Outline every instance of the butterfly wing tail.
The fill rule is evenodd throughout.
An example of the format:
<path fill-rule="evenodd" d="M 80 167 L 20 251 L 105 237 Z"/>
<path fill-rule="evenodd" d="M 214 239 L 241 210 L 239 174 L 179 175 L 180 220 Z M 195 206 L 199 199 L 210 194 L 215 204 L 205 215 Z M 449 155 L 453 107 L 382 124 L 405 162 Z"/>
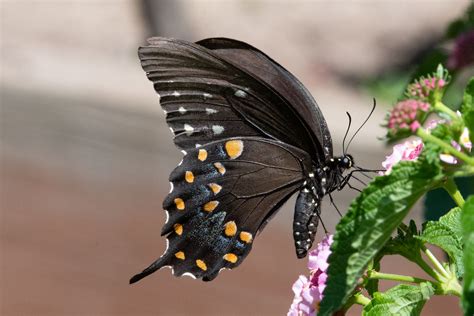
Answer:
<path fill-rule="evenodd" d="M 165 266 L 165 261 L 163 257 L 161 257 L 155 261 L 148 267 L 142 271 L 142 272 L 135 275 L 130 279 L 129 284 L 132 284 L 137 282 L 151 274 L 158 270 L 164 266 Z"/>

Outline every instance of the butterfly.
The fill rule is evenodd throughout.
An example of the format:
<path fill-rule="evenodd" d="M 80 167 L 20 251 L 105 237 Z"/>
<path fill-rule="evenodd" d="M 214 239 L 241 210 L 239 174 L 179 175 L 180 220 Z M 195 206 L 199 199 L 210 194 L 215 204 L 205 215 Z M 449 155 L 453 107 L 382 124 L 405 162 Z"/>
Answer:
<path fill-rule="evenodd" d="M 353 157 L 345 153 L 339 157 L 334 157 L 330 132 L 322 113 L 310 93 L 293 75 L 264 53 L 249 44 L 228 38 L 209 38 L 194 43 L 176 39 L 156 37 L 148 39 L 148 45 L 139 48 L 138 53 L 142 67 L 160 97 L 160 103 L 166 114 L 166 120 L 174 136 L 174 144 L 184 152 L 184 158 L 169 176 L 171 189 L 163 203 L 167 218 L 161 232 L 167 238 L 167 248 L 163 255 L 142 272 L 131 278 L 130 283 L 134 283 L 165 266 L 171 267 L 175 276 L 187 275 L 207 281 L 213 280 L 222 269 L 232 269 L 241 264 L 250 251 L 255 237 L 293 193 L 298 192 L 293 221 L 293 235 L 297 257 L 304 258 L 313 243 L 320 218 L 321 202 L 324 196 L 345 186 L 351 176 L 343 173 L 354 166 Z"/>

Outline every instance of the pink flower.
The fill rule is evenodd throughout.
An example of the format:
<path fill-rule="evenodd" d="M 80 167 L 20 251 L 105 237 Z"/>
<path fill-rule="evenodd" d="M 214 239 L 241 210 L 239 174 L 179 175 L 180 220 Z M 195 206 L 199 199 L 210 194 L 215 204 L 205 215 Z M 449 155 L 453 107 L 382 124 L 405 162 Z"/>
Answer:
<path fill-rule="evenodd" d="M 470 137 L 468 128 L 465 127 L 463 131 L 463 132 L 460 137 L 460 141 L 461 145 L 465 148 L 470 152 L 472 148 L 472 142 L 470 141 Z"/>
<path fill-rule="evenodd" d="M 387 126 L 389 130 L 389 134 L 394 135 L 402 130 L 415 132 L 421 126 L 420 122 L 424 119 L 425 114 L 429 111 L 430 107 L 429 103 L 422 102 L 417 100 L 409 99 L 397 103 L 390 113 L 387 122 Z"/>
<path fill-rule="evenodd" d="M 426 99 L 430 94 L 434 90 L 444 87 L 447 83 L 445 79 L 433 77 L 423 78 L 411 84 L 407 88 L 407 93 L 409 97 L 413 97 L 422 99 Z"/>
<path fill-rule="evenodd" d="M 448 154 L 440 154 L 440 160 L 448 164 L 457 164 L 458 160 L 453 156 Z"/>
<path fill-rule="evenodd" d="M 292 288 L 295 296 L 287 316 L 299 316 L 314 315 L 318 308 L 319 303 L 323 297 L 323 292 L 326 285 L 328 264 L 327 260 L 330 254 L 330 247 L 333 241 L 333 235 L 328 235 L 318 244 L 317 248 L 309 253 L 308 267 L 310 271 L 310 275 L 309 280 L 306 276 L 300 275 L 298 279 L 294 284 Z"/>
<path fill-rule="evenodd" d="M 469 131 L 466 127 L 460 137 L 460 141 L 461 145 L 452 139 L 451 144 L 457 151 L 461 152 L 463 150 L 463 146 L 467 151 L 471 151 L 472 147 L 472 144 L 469 138 Z M 442 161 L 448 164 L 457 164 L 458 162 L 457 158 L 449 154 L 443 153 L 439 155 L 441 161 Z"/>
<path fill-rule="evenodd" d="M 474 63 L 474 30 L 470 30 L 458 36 L 455 41 L 453 49 L 448 59 L 447 64 L 449 68 L 454 69 L 460 69 L 470 64 Z"/>
<path fill-rule="evenodd" d="M 385 173 L 381 172 L 380 175 L 386 175 L 390 173 L 394 165 L 403 160 L 408 161 L 416 160 L 420 154 L 423 148 L 423 144 L 421 140 L 417 139 L 412 141 L 406 141 L 402 144 L 398 144 L 393 147 L 393 152 L 390 156 L 386 156 L 386 161 L 382 162 L 382 166 L 386 169 Z"/>
<path fill-rule="evenodd" d="M 443 119 L 438 119 L 440 120 L 431 120 L 427 123 L 425 128 L 427 132 L 430 132 L 436 128 L 439 124 L 443 124 L 447 122 L 447 121 Z"/>

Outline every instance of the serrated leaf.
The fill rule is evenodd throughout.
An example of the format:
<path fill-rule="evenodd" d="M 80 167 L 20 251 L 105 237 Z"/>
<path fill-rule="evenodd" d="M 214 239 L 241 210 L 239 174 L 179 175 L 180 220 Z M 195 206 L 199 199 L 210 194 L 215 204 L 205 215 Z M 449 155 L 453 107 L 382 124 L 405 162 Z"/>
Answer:
<path fill-rule="evenodd" d="M 431 164 L 421 157 L 416 161 L 402 161 L 394 167 L 389 175 L 377 178 L 352 202 L 348 212 L 337 225 L 333 243 L 331 248 L 332 252 L 329 258 L 328 279 L 320 309 L 318 315 L 328 315 L 341 307 L 352 293 L 369 262 L 381 249 L 389 239 L 392 233 L 402 221 L 415 202 L 427 191 L 438 185 L 442 177 L 440 165 L 435 163 Z"/>
<path fill-rule="evenodd" d="M 472 196 L 464 203 L 461 219 L 463 233 L 464 251 L 464 261 L 465 269 L 463 291 L 462 303 L 465 315 L 474 315 L 474 196 Z"/>
<path fill-rule="evenodd" d="M 448 213 L 441 217 L 440 216 L 439 222 L 446 226 L 450 228 L 456 236 L 461 237 L 462 235 L 461 216 L 462 210 L 458 207 L 453 207 Z"/>
<path fill-rule="evenodd" d="M 434 293 L 434 289 L 430 283 L 425 282 L 418 285 L 410 285 L 402 284 L 394 287 L 383 293 L 376 293 L 374 297 L 369 304 L 364 307 L 363 312 L 363 316 L 396 315 L 419 315 L 425 303 Z"/>
<path fill-rule="evenodd" d="M 445 215 L 441 217 L 439 221 L 429 221 L 425 223 L 421 234 L 418 238 L 423 241 L 436 246 L 444 250 L 456 265 L 456 273 L 458 277 L 462 276 L 464 274 L 463 253 L 463 248 L 461 228 L 461 210 L 456 207 Z"/>
<path fill-rule="evenodd" d="M 401 224 L 397 230 L 397 235 L 389 240 L 382 249 L 381 253 L 385 255 L 400 255 L 404 257 L 413 262 L 417 262 L 421 259 L 421 255 L 420 251 L 423 246 L 422 241 L 418 239 L 418 231 L 416 225 L 414 221 L 410 221 L 409 226 Z"/>

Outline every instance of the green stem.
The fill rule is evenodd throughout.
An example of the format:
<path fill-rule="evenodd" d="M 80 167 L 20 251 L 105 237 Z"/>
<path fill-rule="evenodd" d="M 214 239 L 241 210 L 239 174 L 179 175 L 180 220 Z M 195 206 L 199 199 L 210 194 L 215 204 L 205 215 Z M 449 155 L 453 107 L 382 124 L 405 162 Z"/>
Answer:
<path fill-rule="evenodd" d="M 370 299 L 364 296 L 362 293 L 358 292 L 356 293 L 350 297 L 344 305 L 342 309 L 343 312 L 344 310 L 344 313 L 349 310 L 352 306 L 352 305 L 356 304 L 360 305 L 365 306 L 370 303 Z"/>
<path fill-rule="evenodd" d="M 414 283 L 415 283 L 432 282 L 430 281 L 425 279 L 402 275 L 386 273 L 382 273 L 374 270 L 368 270 L 367 273 L 368 278 L 373 279 L 389 280 L 396 281 Z"/>
<path fill-rule="evenodd" d="M 469 166 L 465 165 L 461 170 L 458 170 L 453 173 L 453 177 L 467 177 L 474 176 L 474 166 Z"/>
<path fill-rule="evenodd" d="M 426 263 L 420 255 L 418 259 L 415 262 L 419 267 L 423 269 L 426 273 L 439 282 L 441 282 L 441 278 L 439 274 L 430 266 Z"/>
<path fill-rule="evenodd" d="M 418 128 L 417 133 L 417 135 L 423 139 L 425 141 L 426 141 L 434 143 L 439 146 L 445 151 L 469 164 L 474 166 L 474 158 L 469 156 L 464 153 L 457 150 L 449 144 L 446 143 L 442 140 L 428 133 L 422 128 Z"/>
<path fill-rule="evenodd" d="M 442 265 L 432 253 L 431 251 L 424 246 L 422 248 L 423 251 L 431 262 L 432 262 L 436 269 L 438 273 L 440 273 L 443 277 L 448 278 L 450 278 L 451 277 L 449 273 L 446 271 Z"/>
<path fill-rule="evenodd" d="M 459 117 L 452 109 L 445 105 L 440 101 L 436 101 L 433 106 L 436 112 L 443 112 L 447 114 L 454 120 L 459 120 Z"/>
<path fill-rule="evenodd" d="M 361 293 L 357 293 L 353 296 L 354 298 L 354 303 L 357 304 L 364 306 L 365 306 L 370 303 L 370 299 L 366 297 L 362 294 Z"/>
<path fill-rule="evenodd" d="M 458 189 L 456 184 L 452 178 L 448 178 L 443 187 L 449 194 L 458 206 L 462 208 L 465 202 L 463 197 Z"/>
<path fill-rule="evenodd" d="M 446 282 L 445 287 L 445 293 L 449 295 L 454 295 L 460 297 L 462 296 L 462 288 L 458 281 L 454 276 L 453 278 L 452 278 Z"/>

